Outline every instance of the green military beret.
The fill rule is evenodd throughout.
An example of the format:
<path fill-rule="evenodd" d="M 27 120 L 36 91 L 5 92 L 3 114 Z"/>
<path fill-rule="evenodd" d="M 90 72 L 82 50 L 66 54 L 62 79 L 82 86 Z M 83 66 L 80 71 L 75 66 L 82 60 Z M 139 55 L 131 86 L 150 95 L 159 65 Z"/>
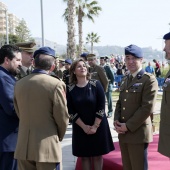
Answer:
<path fill-rule="evenodd" d="M 21 43 L 16 43 L 15 45 L 19 47 L 22 51 L 30 52 L 34 52 L 35 51 L 35 47 L 36 43 L 34 42 L 23 42 Z"/>

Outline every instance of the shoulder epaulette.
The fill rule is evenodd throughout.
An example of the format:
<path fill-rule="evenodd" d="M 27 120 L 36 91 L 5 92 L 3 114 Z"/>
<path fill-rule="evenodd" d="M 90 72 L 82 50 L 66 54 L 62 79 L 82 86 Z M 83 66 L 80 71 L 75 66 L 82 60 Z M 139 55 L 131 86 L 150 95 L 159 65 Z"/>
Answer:
<path fill-rule="evenodd" d="M 155 76 L 153 74 L 146 72 L 143 74 L 145 75 L 149 77 Z"/>

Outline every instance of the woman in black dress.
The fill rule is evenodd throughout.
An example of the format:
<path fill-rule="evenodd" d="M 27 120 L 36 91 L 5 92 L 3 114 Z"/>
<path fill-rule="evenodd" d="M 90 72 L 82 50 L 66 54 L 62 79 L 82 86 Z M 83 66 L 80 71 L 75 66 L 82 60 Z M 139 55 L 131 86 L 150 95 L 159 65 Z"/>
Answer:
<path fill-rule="evenodd" d="M 70 70 L 70 84 L 67 88 L 67 100 L 68 110 L 73 122 L 72 146 L 73 155 L 81 158 L 82 164 L 82 170 L 91 170 L 91 162 L 93 160 L 94 170 L 102 170 L 103 161 L 101 156 L 108 153 L 114 149 L 113 143 L 108 123 L 105 112 L 105 96 L 103 88 L 100 82 L 96 80 L 90 80 L 90 74 L 88 73 L 86 64 L 83 59 L 78 59 L 72 63 Z"/>

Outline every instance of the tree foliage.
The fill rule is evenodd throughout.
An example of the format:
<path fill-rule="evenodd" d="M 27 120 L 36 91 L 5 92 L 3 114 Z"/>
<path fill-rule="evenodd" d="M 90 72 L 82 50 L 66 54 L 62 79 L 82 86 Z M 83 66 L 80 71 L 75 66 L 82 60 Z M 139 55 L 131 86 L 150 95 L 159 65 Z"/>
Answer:
<path fill-rule="evenodd" d="M 89 43 L 90 43 L 91 47 L 91 53 L 93 53 L 93 47 L 94 43 L 99 43 L 100 41 L 100 36 L 97 35 L 97 33 L 91 32 L 92 33 L 88 33 L 86 39 L 86 44 Z"/>
<path fill-rule="evenodd" d="M 94 22 L 94 16 L 98 16 L 100 11 L 103 9 L 99 6 L 98 5 L 98 1 L 86 0 L 76 0 L 77 4 L 76 2 L 76 14 L 78 18 L 78 27 L 79 43 L 79 55 L 82 51 L 83 45 L 83 38 L 82 40 L 83 34 L 83 30 L 82 25 L 84 17 L 85 18 L 87 18 L 93 22 Z M 66 21 L 68 20 L 68 8 L 66 8 L 64 13 L 63 15 Z M 69 0 L 64 0 L 64 2 L 66 2 Z"/>
<path fill-rule="evenodd" d="M 26 23 L 24 19 L 22 19 L 19 23 L 15 30 L 16 31 L 16 35 L 18 36 L 20 42 L 22 42 L 29 41 L 31 37 L 30 30 L 28 28 Z"/>
<path fill-rule="evenodd" d="M 17 35 L 9 34 L 9 44 L 15 44 L 20 42 L 20 40 L 18 36 Z"/>

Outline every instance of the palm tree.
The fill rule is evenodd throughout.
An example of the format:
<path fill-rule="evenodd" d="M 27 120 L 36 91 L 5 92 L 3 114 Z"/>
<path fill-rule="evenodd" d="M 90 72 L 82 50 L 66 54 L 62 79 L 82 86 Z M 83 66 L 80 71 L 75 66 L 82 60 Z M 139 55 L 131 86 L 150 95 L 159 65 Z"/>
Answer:
<path fill-rule="evenodd" d="M 100 36 L 97 35 L 97 33 L 91 32 L 92 33 L 88 33 L 86 39 L 86 43 L 90 43 L 91 45 L 91 53 L 93 53 L 93 44 L 95 43 L 99 43 L 100 41 Z"/>
<path fill-rule="evenodd" d="M 99 5 L 98 7 L 98 1 L 84 0 L 76 0 L 77 2 L 76 10 L 76 14 L 78 17 L 78 27 L 79 43 L 79 54 L 83 53 L 82 52 L 83 40 L 82 41 L 83 33 L 82 25 L 83 21 L 83 18 L 87 18 L 91 20 L 93 22 L 94 22 L 94 18 L 92 17 L 97 16 L 99 15 L 99 11 L 103 10 L 102 9 Z M 68 9 L 66 9 L 64 14 L 63 15 L 67 21 L 68 19 Z M 63 0 L 67 2 L 69 0 Z"/>
<path fill-rule="evenodd" d="M 67 22 L 68 32 L 67 47 L 67 57 L 70 58 L 75 59 L 76 55 L 76 48 L 75 33 L 75 13 L 76 15 L 75 6 L 75 0 L 68 0 L 67 5 L 68 3 L 68 18 Z"/>

